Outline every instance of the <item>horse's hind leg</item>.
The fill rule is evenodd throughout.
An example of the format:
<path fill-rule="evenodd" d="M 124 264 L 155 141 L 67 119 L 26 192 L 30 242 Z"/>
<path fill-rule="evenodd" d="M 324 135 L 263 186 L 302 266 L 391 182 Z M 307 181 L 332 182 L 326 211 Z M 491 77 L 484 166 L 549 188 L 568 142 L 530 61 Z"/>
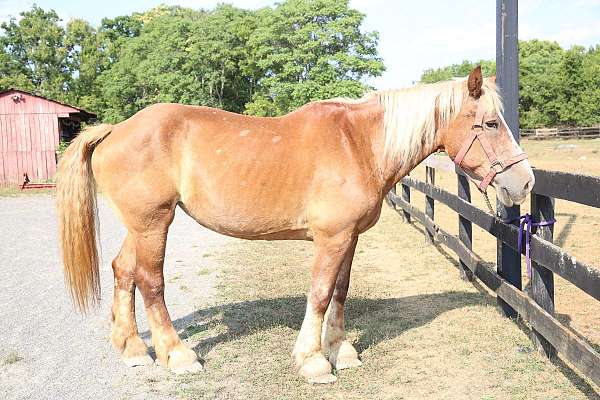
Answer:
<path fill-rule="evenodd" d="M 135 282 L 143 297 L 150 327 L 152 332 L 152 340 L 157 357 L 160 363 L 176 373 L 196 372 L 202 370 L 202 366 L 198 361 L 196 353 L 192 350 L 186 347 L 180 339 L 173 326 L 165 304 L 164 295 L 164 283 L 163 268 L 168 226 L 173 218 L 170 214 L 166 226 L 161 227 L 161 221 L 153 221 L 152 230 L 136 234 L 134 238 L 135 242 L 136 265 Z"/>
<path fill-rule="evenodd" d="M 113 325 L 111 335 L 111 341 L 113 345 L 121 354 L 124 362 L 129 366 L 147 365 L 153 363 L 152 358 L 148 355 L 146 345 L 139 336 L 138 333 L 135 315 L 135 287 L 134 276 L 136 264 L 135 255 L 135 244 L 132 236 L 128 234 L 119 253 L 112 263 L 114 278 L 114 300 L 112 309 Z"/>
<path fill-rule="evenodd" d="M 357 238 L 354 238 L 353 242 L 348 250 L 338 274 L 334 293 L 325 315 L 325 321 L 322 333 L 322 352 L 327 355 L 329 360 L 335 367 L 338 370 L 355 367 L 362 365 L 361 361 L 358 358 L 358 354 L 350 342 L 345 339 L 344 318 L 344 308 L 349 286 L 351 267 L 355 249 L 357 242 Z"/>

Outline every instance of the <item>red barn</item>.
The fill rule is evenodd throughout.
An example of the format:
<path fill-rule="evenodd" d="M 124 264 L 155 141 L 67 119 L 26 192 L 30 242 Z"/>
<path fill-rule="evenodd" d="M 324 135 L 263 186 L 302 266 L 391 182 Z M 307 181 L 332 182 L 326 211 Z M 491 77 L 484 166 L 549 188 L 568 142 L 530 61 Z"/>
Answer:
<path fill-rule="evenodd" d="M 80 124 L 94 118 L 96 116 L 81 109 L 13 88 L 0 92 L 0 183 L 22 183 L 25 172 L 32 181 L 51 179 L 56 172 L 57 150 L 60 139 L 68 141 L 72 139 L 80 129 Z"/>

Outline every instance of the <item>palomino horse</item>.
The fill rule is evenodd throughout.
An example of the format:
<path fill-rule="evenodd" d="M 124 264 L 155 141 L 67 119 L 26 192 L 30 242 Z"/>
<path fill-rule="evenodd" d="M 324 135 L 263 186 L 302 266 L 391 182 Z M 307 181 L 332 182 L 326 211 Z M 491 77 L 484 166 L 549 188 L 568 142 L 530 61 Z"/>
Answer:
<path fill-rule="evenodd" d="M 206 228 L 237 238 L 273 240 L 298 239 L 314 241 L 315 251 L 305 315 L 293 353 L 300 374 L 312 382 L 333 382 L 332 365 L 338 370 L 361 365 L 357 353 L 344 334 L 344 306 L 348 289 L 351 265 L 359 234 L 373 226 L 379 218 L 383 198 L 391 187 L 431 153 L 444 149 L 453 159 L 461 152 L 460 164 L 478 182 L 489 180 L 506 206 L 523 202 L 533 185 L 533 171 L 501 118 L 501 102 L 493 79 L 484 79 L 477 67 L 466 81 L 453 81 L 394 91 L 374 92 L 359 100 L 336 99 L 311 103 L 288 115 L 277 118 L 261 118 L 239 115 L 205 107 L 165 104 L 151 106 L 116 126 L 102 125 L 88 129 L 74 140 L 59 163 L 58 200 L 61 240 L 66 277 L 75 303 L 84 311 L 99 300 L 100 290 L 95 231 L 96 185 L 101 189 L 129 231 L 113 264 L 114 288 L 112 343 L 128 366 L 152 362 L 145 344 L 138 335 L 134 305 L 135 288 L 142 294 L 152 333 L 152 340 L 158 361 L 177 373 L 201 370 L 196 353 L 184 345 L 176 333 L 165 305 L 163 267 L 167 234 L 177 206 Z M 505 167 L 498 159 L 510 161 Z"/>

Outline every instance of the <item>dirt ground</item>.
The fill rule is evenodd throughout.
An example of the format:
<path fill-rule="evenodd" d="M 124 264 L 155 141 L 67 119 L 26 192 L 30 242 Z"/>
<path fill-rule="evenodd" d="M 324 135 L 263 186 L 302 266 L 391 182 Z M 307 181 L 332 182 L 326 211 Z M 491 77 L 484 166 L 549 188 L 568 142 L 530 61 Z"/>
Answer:
<path fill-rule="evenodd" d="M 554 228 L 554 242 L 579 259 L 600 268 L 600 246 L 597 241 L 600 234 L 600 209 L 557 199 L 555 206 L 555 215 L 557 222 Z M 522 145 L 534 167 L 544 169 L 600 176 L 600 140 L 553 140 L 541 141 L 524 139 Z M 600 350 L 600 303 L 567 281 L 555 275 L 555 302 L 557 315 L 561 321 L 587 339 L 593 347 Z M 473 234 L 474 248 L 476 252 L 488 261 L 495 261 L 496 253 L 496 242 L 489 234 L 474 225 Z M 437 201 L 434 220 L 444 228 L 453 233 L 457 233 L 458 219 L 455 213 Z M 437 171 L 436 176 L 436 184 L 453 193 L 457 193 L 456 175 Z M 471 189 L 473 202 L 483 209 L 487 209 L 482 197 L 472 184 Z M 423 210 L 425 200 L 422 194 L 412 190 L 411 201 Z M 419 179 L 425 179 L 425 168 L 420 166 L 411 175 Z M 522 213 L 530 211 L 529 198 L 521 207 Z M 523 283 L 525 287 L 529 281 L 523 266 Z"/>

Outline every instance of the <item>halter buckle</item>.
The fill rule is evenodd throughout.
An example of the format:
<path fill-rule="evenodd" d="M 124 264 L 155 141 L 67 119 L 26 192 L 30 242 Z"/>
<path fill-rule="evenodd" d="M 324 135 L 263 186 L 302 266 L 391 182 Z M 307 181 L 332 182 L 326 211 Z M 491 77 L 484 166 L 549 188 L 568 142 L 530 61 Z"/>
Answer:
<path fill-rule="evenodd" d="M 501 172 L 504 171 L 505 168 L 503 164 L 500 160 L 496 160 L 491 164 L 490 169 L 494 169 L 497 166 L 501 167 L 499 168 L 501 169 L 497 172 Z"/>

